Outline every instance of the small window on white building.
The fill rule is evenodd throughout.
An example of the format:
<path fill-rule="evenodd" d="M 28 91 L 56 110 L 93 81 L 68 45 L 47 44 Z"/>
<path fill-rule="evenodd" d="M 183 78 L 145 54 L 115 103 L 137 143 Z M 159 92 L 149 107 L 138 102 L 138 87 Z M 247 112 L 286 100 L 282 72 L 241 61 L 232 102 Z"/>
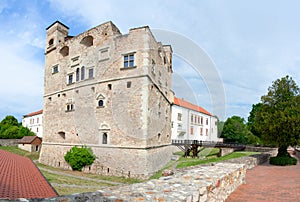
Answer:
<path fill-rule="evenodd" d="M 180 113 L 177 114 L 177 119 L 178 121 L 182 121 L 182 114 Z"/>

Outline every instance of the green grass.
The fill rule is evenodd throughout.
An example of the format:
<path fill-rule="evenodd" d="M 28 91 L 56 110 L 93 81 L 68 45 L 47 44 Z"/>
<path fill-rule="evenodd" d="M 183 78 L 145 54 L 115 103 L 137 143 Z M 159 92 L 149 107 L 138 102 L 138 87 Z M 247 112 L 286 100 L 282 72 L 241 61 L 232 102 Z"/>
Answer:
<path fill-rule="evenodd" d="M 223 161 L 235 158 L 237 158 L 245 156 L 249 156 L 254 154 L 258 154 L 258 152 L 235 152 L 228 155 L 220 157 L 209 156 L 208 155 L 206 159 L 202 159 L 186 158 L 182 157 L 180 158 L 176 168 L 181 168 L 198 165 L 201 164 L 205 164 L 210 163 Z"/>
<path fill-rule="evenodd" d="M 56 190 L 59 195 L 68 195 L 76 193 L 83 193 L 90 192 L 94 192 L 100 189 L 101 188 L 83 188 L 71 187 L 67 187 L 57 185 L 53 186 L 55 190 Z"/>
<path fill-rule="evenodd" d="M 16 146 L 0 146 L 0 149 L 3 150 L 8 151 L 15 154 L 26 157 L 30 158 L 32 160 L 37 160 L 39 157 L 39 153 L 37 152 L 28 152 L 24 150 L 20 149 Z"/>

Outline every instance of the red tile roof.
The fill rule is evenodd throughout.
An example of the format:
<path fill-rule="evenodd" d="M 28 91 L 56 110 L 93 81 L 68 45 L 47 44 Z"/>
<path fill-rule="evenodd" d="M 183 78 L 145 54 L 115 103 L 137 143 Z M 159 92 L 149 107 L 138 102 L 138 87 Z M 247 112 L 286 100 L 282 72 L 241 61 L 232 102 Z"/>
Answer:
<path fill-rule="evenodd" d="M 30 144 L 37 138 L 42 139 L 37 136 L 25 136 L 17 142 L 20 144 Z"/>
<path fill-rule="evenodd" d="M 43 112 L 43 110 L 38 110 L 40 111 L 33 112 L 26 115 L 24 115 L 24 117 L 28 117 L 40 114 L 44 113 Z"/>
<path fill-rule="evenodd" d="M 23 157 L 0 149 L 0 199 L 6 199 L 29 198 L 46 198 L 58 196 L 57 192 L 53 188 L 44 177 L 39 170 L 29 158 Z"/>
<path fill-rule="evenodd" d="M 201 107 L 193 104 L 182 99 L 180 99 L 176 97 L 174 97 L 174 102 L 173 104 L 192 110 L 203 113 L 204 114 L 208 114 L 206 115 L 212 116 L 212 114 L 208 112 L 208 111 Z"/>

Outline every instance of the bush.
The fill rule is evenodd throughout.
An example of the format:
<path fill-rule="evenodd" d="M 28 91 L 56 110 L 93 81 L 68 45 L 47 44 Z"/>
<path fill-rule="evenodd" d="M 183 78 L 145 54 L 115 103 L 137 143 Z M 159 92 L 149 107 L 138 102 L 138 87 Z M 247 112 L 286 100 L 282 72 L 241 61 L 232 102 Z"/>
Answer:
<path fill-rule="evenodd" d="M 64 155 L 65 160 L 69 163 L 73 170 L 83 171 L 82 170 L 82 168 L 89 165 L 93 164 L 93 163 L 96 158 L 91 149 L 92 148 L 88 148 L 85 146 L 81 148 L 75 146 L 73 147 L 72 147 L 70 151 L 69 150 L 65 156 Z"/>
<path fill-rule="evenodd" d="M 270 157 L 270 164 L 275 165 L 283 166 L 290 165 L 296 165 L 297 163 L 297 159 L 294 158 L 289 156 L 281 156 L 279 157 L 275 156 L 277 157 Z"/>

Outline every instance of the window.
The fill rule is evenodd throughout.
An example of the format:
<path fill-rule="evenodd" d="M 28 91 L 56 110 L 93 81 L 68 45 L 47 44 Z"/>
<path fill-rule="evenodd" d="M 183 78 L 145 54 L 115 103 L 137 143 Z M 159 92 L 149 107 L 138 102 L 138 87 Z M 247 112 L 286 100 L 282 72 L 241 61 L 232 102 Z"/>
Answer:
<path fill-rule="evenodd" d="M 208 118 L 206 118 L 206 125 L 208 125 Z"/>
<path fill-rule="evenodd" d="M 84 80 L 85 78 L 85 67 L 83 67 L 85 66 L 81 67 L 81 80 Z"/>
<path fill-rule="evenodd" d="M 112 88 L 112 84 L 108 84 L 108 90 L 111 90 Z"/>
<path fill-rule="evenodd" d="M 37 118 L 37 123 L 39 123 L 39 118 Z"/>
<path fill-rule="evenodd" d="M 37 132 L 39 132 L 39 128 L 37 126 L 36 131 Z"/>
<path fill-rule="evenodd" d="M 194 117 L 195 116 L 191 115 L 191 123 L 193 123 Z"/>
<path fill-rule="evenodd" d="M 88 70 L 88 77 L 89 79 L 94 77 L 94 70 L 95 69 L 91 68 L 89 69 Z"/>
<path fill-rule="evenodd" d="M 48 43 L 49 46 L 52 46 L 54 42 L 54 39 L 50 39 Z"/>
<path fill-rule="evenodd" d="M 127 84 L 127 88 L 131 88 L 131 81 L 128 81 Z"/>
<path fill-rule="evenodd" d="M 103 133 L 102 138 L 102 144 L 107 144 L 108 137 L 107 133 Z"/>
<path fill-rule="evenodd" d="M 208 129 L 206 129 L 206 136 L 208 136 Z"/>
<path fill-rule="evenodd" d="M 182 130 L 182 124 L 179 124 L 178 122 L 177 126 L 178 130 Z"/>
<path fill-rule="evenodd" d="M 203 133 L 203 128 L 200 128 L 200 134 L 202 137 Z"/>
<path fill-rule="evenodd" d="M 203 117 L 201 117 L 201 123 L 199 124 L 203 125 Z"/>
<path fill-rule="evenodd" d="M 76 80 L 78 83 L 80 76 L 80 69 L 78 67 L 76 70 Z"/>
<path fill-rule="evenodd" d="M 134 67 L 134 54 L 132 53 L 133 54 L 124 55 L 124 68 Z"/>
<path fill-rule="evenodd" d="M 99 100 L 98 102 L 98 106 L 101 107 L 105 106 L 104 105 L 104 101 L 103 100 Z"/>
<path fill-rule="evenodd" d="M 71 75 L 68 75 L 68 84 L 72 84 L 73 82 L 73 74 L 69 74 Z"/>
<path fill-rule="evenodd" d="M 177 115 L 177 120 L 180 121 L 182 120 L 182 115 L 183 114 L 179 113 Z"/>
<path fill-rule="evenodd" d="M 190 128 L 190 134 L 193 135 L 194 133 L 194 127 L 192 125 Z"/>
<path fill-rule="evenodd" d="M 54 74 L 59 72 L 58 65 L 54 65 L 56 66 L 53 66 L 52 71 L 53 75 Z"/>

